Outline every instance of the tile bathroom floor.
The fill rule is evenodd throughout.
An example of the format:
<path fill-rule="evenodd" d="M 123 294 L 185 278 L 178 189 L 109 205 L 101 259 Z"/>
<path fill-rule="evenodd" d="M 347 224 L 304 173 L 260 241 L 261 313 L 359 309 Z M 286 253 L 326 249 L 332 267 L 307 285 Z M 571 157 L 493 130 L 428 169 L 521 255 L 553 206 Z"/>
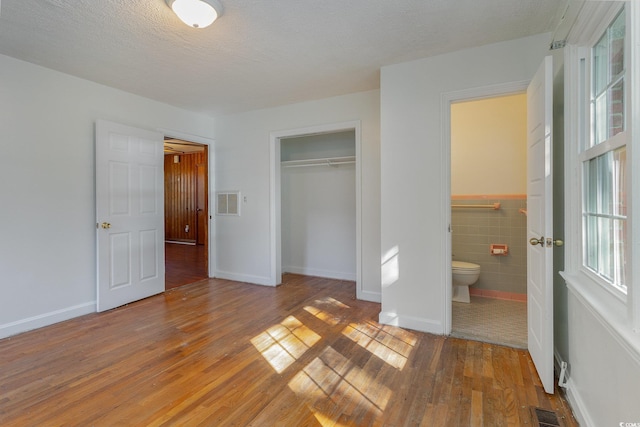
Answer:
<path fill-rule="evenodd" d="M 504 345 L 516 348 L 527 348 L 527 306 L 526 302 L 471 296 L 471 304 L 452 302 L 452 336 L 462 338 Z"/>

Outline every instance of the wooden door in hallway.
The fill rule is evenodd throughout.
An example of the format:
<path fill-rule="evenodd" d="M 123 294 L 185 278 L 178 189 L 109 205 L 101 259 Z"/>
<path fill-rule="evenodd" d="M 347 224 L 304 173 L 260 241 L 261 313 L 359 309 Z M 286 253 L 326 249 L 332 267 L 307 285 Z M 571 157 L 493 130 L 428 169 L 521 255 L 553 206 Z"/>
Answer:
<path fill-rule="evenodd" d="M 196 243 L 199 245 L 206 245 L 208 232 L 207 226 L 208 222 L 207 196 L 208 192 L 207 179 L 208 175 L 207 164 L 196 164 L 196 222 L 197 230 Z"/>

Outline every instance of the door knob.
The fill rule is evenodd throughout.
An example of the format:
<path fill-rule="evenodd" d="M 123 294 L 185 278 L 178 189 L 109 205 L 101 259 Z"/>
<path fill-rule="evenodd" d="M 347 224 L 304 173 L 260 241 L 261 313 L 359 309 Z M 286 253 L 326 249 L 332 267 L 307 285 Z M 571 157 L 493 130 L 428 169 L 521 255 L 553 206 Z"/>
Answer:
<path fill-rule="evenodd" d="M 101 225 L 101 228 L 106 229 L 107 229 L 111 228 L 111 224 L 107 222 L 103 222 Z"/>
<path fill-rule="evenodd" d="M 560 239 L 557 239 L 553 240 L 553 242 L 554 245 L 560 247 L 558 246 L 562 246 L 564 245 L 564 241 Z"/>
<path fill-rule="evenodd" d="M 529 241 L 530 244 L 534 246 L 539 244 L 540 246 L 544 246 L 544 237 L 542 237 L 538 239 L 536 238 L 531 238 Z"/>

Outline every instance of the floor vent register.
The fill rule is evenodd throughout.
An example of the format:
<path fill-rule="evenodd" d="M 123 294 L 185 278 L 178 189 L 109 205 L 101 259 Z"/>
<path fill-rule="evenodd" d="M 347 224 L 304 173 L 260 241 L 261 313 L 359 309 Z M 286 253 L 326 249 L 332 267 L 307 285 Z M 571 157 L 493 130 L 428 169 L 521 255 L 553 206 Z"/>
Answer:
<path fill-rule="evenodd" d="M 531 409 L 533 420 L 533 425 L 537 427 L 563 427 L 559 420 L 555 412 L 535 407 L 531 407 Z"/>

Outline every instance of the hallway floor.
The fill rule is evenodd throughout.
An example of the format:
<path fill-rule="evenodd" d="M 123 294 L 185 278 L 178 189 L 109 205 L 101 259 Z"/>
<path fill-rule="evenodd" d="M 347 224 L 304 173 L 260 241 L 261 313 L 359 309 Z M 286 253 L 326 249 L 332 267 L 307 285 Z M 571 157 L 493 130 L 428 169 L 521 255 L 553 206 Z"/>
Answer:
<path fill-rule="evenodd" d="M 208 278 L 207 269 L 206 250 L 204 245 L 190 245 L 171 243 L 165 243 L 165 290 L 171 289 L 196 282 Z"/>
<path fill-rule="evenodd" d="M 495 299 L 475 296 L 471 296 L 471 304 L 453 302 L 452 315 L 452 336 L 462 338 L 509 346 L 516 348 L 527 348 L 527 302 Z"/>

